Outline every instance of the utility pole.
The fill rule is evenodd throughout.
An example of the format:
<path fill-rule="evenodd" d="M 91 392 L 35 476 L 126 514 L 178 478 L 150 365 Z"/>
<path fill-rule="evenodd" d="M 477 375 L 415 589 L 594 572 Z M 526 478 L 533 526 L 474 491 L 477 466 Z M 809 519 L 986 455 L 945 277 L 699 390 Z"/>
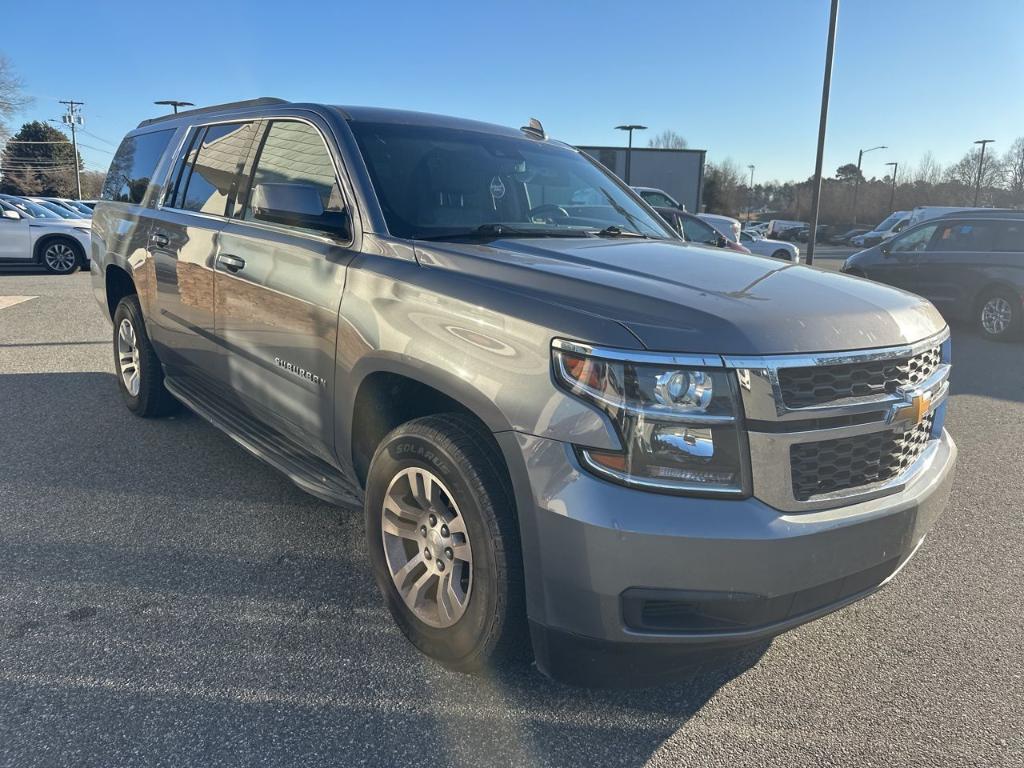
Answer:
<path fill-rule="evenodd" d="M 882 145 L 866 149 L 859 150 L 857 167 L 858 173 L 855 179 L 855 185 L 853 205 L 853 224 L 857 224 L 857 212 L 859 185 L 862 174 L 861 169 L 863 154 L 880 149 L 886 149 L 886 146 Z"/>
<path fill-rule="evenodd" d="M 616 126 L 617 130 L 627 131 L 629 137 L 625 165 L 625 178 L 624 180 L 627 185 L 630 185 L 632 141 L 633 131 L 638 130 L 647 130 L 646 126 L 634 124 Z"/>
<path fill-rule="evenodd" d="M 821 104 L 812 204 L 812 217 L 810 228 L 806 261 L 808 265 L 813 264 L 813 260 L 819 214 L 824 144 L 827 124 L 827 119 L 838 13 L 839 9 L 839 0 L 832 0 L 831 6 Z"/>
<path fill-rule="evenodd" d="M 890 213 L 895 212 L 894 203 L 894 199 L 896 187 L 896 180 L 898 168 L 898 162 L 890 162 L 885 164 L 885 165 L 893 167 L 891 185 L 890 208 Z"/>
<path fill-rule="evenodd" d="M 80 106 L 84 106 L 84 102 L 79 102 L 72 100 L 58 102 L 67 106 L 67 111 L 62 119 L 63 123 L 69 126 L 71 131 L 73 149 L 77 199 L 82 199 L 79 156 L 77 148 L 77 144 L 76 127 L 84 124 L 84 120 L 79 111 Z"/>
<path fill-rule="evenodd" d="M 748 192 L 748 197 L 747 220 L 749 224 L 752 214 L 753 186 L 755 165 L 751 164 L 747 166 L 750 171 L 750 182 Z"/>
<path fill-rule="evenodd" d="M 994 140 L 988 139 L 974 141 L 974 144 L 980 144 L 981 148 L 978 169 L 973 206 L 978 207 L 980 187 L 982 178 L 983 166 L 985 154 L 985 148 L 988 142 L 993 144 Z"/>

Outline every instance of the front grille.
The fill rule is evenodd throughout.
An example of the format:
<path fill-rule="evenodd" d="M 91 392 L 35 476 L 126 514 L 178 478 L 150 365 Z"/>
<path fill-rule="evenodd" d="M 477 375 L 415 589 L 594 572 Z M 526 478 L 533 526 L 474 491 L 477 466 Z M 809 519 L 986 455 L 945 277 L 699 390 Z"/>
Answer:
<path fill-rule="evenodd" d="M 794 498 L 804 502 L 815 495 L 842 491 L 892 479 L 910 467 L 922 453 L 930 438 L 934 417 L 930 414 L 916 427 L 904 433 L 888 430 L 838 439 L 794 444 L 789 448 Z"/>
<path fill-rule="evenodd" d="M 784 367 L 777 370 L 783 403 L 790 408 L 812 407 L 827 404 L 833 401 L 851 397 L 864 397 L 895 392 L 899 389 L 911 387 L 925 380 L 935 371 L 941 360 L 941 348 L 936 346 L 913 356 L 902 359 L 811 367 Z"/>

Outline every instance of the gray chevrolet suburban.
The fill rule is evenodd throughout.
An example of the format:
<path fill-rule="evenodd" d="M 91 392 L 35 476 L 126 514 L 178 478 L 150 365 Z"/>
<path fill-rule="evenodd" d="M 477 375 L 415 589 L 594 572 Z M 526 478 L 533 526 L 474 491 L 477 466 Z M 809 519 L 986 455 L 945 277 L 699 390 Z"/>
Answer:
<path fill-rule="evenodd" d="M 454 670 L 477 670 L 505 654 L 533 653 L 540 670 L 564 681 L 599 685 L 663 680 L 709 650 L 757 643 L 857 600 L 889 581 L 917 550 L 947 501 L 957 452 L 944 426 L 950 367 L 949 330 L 932 304 L 912 294 L 848 276 L 685 243 L 628 187 L 576 149 L 548 138 L 536 120 L 518 130 L 429 114 L 256 99 L 144 121 L 119 146 L 94 215 L 91 274 L 96 297 L 111 320 L 117 383 L 129 409 L 144 418 L 168 414 L 180 401 L 318 498 L 364 511 L 369 560 L 387 606 L 412 644 Z"/>

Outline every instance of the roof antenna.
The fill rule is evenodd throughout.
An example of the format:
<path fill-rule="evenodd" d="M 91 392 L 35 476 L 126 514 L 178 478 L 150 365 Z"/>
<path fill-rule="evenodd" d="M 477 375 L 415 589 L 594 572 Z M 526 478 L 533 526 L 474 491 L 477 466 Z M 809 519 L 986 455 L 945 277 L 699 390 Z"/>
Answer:
<path fill-rule="evenodd" d="M 535 118 L 530 118 L 527 125 L 521 127 L 520 130 L 529 135 L 543 140 L 547 140 L 547 135 L 540 121 Z"/>

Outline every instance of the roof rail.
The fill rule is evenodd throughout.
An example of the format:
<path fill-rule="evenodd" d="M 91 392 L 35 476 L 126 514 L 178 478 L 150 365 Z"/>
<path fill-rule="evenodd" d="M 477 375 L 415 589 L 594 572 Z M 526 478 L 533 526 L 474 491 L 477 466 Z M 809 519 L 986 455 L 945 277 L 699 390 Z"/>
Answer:
<path fill-rule="evenodd" d="M 237 108 L 288 104 L 288 100 L 272 97 L 262 97 L 258 98 L 208 106 L 152 118 L 141 121 L 137 127 L 140 128 L 162 122 L 173 120 L 177 118 L 220 111 Z"/>
<path fill-rule="evenodd" d="M 1008 208 L 965 208 L 965 209 L 942 214 L 935 218 L 946 219 L 969 218 L 992 218 L 1009 217 L 1013 218 L 1020 217 L 1024 217 L 1024 210 Z"/>

